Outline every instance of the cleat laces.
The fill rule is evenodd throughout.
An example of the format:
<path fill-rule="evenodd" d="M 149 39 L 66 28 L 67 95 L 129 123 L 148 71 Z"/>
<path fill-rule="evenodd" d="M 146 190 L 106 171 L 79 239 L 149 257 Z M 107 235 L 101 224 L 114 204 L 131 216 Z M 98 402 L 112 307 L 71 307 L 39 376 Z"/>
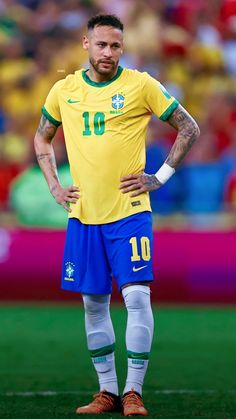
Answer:
<path fill-rule="evenodd" d="M 131 392 L 124 396 L 124 400 L 127 399 L 129 400 L 129 404 L 134 403 L 134 404 L 139 406 L 143 406 L 143 403 L 141 397 L 139 395 L 132 391 L 133 392 Z"/>
<path fill-rule="evenodd" d="M 93 405 L 99 407 L 97 408 L 101 408 L 101 405 L 106 408 L 109 409 L 113 403 L 113 400 L 111 396 L 103 392 L 101 392 L 94 395 L 93 396 L 94 399 L 92 403 Z"/>

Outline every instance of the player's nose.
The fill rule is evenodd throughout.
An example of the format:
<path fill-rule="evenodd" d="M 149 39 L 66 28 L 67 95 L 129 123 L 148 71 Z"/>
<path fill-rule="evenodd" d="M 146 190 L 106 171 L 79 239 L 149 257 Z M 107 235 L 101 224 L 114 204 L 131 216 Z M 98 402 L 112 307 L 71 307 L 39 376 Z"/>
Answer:
<path fill-rule="evenodd" d="M 110 46 L 109 45 L 105 47 L 103 51 L 104 55 L 104 57 L 111 57 L 112 55 L 112 51 Z"/>

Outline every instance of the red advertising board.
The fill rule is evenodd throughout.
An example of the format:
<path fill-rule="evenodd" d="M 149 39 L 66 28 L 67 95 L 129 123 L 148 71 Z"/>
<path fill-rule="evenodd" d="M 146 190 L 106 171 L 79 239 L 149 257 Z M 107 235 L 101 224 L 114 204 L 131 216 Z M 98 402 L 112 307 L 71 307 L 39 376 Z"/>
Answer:
<path fill-rule="evenodd" d="M 184 231 L 178 232 L 154 232 L 154 254 L 153 265 L 155 280 L 152 286 L 152 293 L 153 299 L 162 302 L 211 303 L 236 303 L 236 232 L 192 232 Z M 0 233 L 0 300 L 60 300 L 77 301 L 81 299 L 77 294 L 60 290 L 60 278 L 65 232 L 61 231 L 37 230 L 17 229 L 13 230 L 1 228 Z M 114 286 L 114 298 L 119 298 L 119 293 Z"/>

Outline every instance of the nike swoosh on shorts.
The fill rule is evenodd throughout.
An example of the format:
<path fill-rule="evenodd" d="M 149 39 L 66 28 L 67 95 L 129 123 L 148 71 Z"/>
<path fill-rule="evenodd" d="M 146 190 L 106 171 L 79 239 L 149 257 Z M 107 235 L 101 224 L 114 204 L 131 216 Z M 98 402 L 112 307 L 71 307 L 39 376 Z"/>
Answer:
<path fill-rule="evenodd" d="M 136 268 L 134 265 L 133 269 L 133 272 L 136 272 L 143 269 L 147 267 L 147 265 L 143 266 Z"/>

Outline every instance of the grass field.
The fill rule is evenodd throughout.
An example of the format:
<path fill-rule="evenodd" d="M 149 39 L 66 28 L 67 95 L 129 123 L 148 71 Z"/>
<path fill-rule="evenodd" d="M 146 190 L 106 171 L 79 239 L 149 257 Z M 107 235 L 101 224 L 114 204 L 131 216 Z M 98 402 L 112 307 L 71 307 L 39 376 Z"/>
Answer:
<path fill-rule="evenodd" d="M 79 404 L 88 402 L 97 388 L 96 376 L 87 354 L 82 310 L 81 306 L 23 306 L 1 305 L 0 310 L 0 418 L 25 419 L 76 418 L 74 411 Z M 154 306 L 154 312 L 156 325 L 152 354 L 144 388 L 144 401 L 152 418 L 176 419 L 207 418 L 217 419 L 236 418 L 236 311 L 231 308 L 167 308 Z M 112 315 L 117 338 L 117 367 L 121 390 L 124 384 L 126 372 L 126 361 L 124 339 L 126 316 L 125 310 L 113 305 Z M 103 415 L 104 418 L 117 418 L 122 416 L 118 413 Z"/>

